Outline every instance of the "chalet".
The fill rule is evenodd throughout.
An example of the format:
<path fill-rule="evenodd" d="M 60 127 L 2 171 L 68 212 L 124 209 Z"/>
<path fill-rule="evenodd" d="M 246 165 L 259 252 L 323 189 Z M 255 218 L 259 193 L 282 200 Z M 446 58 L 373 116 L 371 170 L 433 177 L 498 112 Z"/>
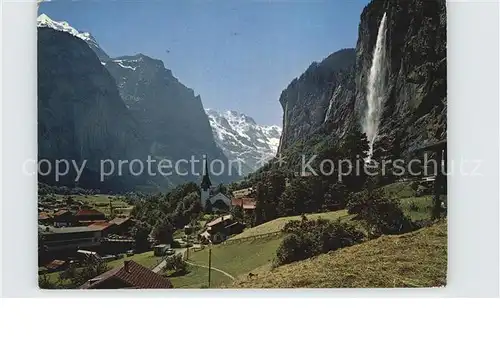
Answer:
<path fill-rule="evenodd" d="M 221 230 L 228 225 L 232 223 L 233 218 L 232 215 L 227 215 L 219 217 L 218 218 L 208 223 L 207 224 L 207 231 L 215 233 Z"/>
<path fill-rule="evenodd" d="M 115 225 L 115 230 L 114 228 L 115 233 L 123 235 L 130 233 L 130 229 L 132 228 L 134 224 L 134 220 L 132 218 L 128 217 L 116 217 L 112 220 L 108 222 L 111 223 Z"/>
<path fill-rule="evenodd" d="M 256 200 L 252 198 L 248 198 L 244 197 L 246 198 L 233 198 L 231 201 L 232 206 L 237 206 L 241 207 L 244 211 L 249 212 L 254 211 L 256 208 Z"/>
<path fill-rule="evenodd" d="M 207 228 L 205 232 L 199 234 L 199 238 L 202 242 L 207 243 L 212 242 L 210 243 L 216 244 L 226 240 L 230 235 L 241 233 L 245 227 L 242 223 L 233 221 L 232 215 L 225 215 L 227 216 L 222 216 L 208 223 L 207 224 Z"/>
<path fill-rule="evenodd" d="M 104 221 L 107 219 L 106 218 L 105 214 L 101 212 L 94 209 L 82 209 L 76 213 L 75 218 L 77 222 L 82 224 L 85 223 L 92 222 L 96 223 L 100 221 Z"/>
<path fill-rule="evenodd" d="M 53 218 L 46 212 L 40 212 L 38 216 L 38 223 L 41 224 L 45 225 L 49 225 L 53 223 Z"/>
<path fill-rule="evenodd" d="M 116 232 L 117 227 L 114 223 L 108 222 L 96 222 L 98 223 L 93 223 L 88 226 L 88 228 L 89 228 L 102 231 L 101 232 L 103 237 L 106 237 L 111 234 L 115 234 L 117 231 Z"/>
<path fill-rule="evenodd" d="M 173 288 L 172 284 L 170 280 L 133 261 L 126 260 L 123 265 L 115 268 L 96 277 L 89 280 L 79 288 L 81 289 L 168 289 Z"/>
<path fill-rule="evenodd" d="M 63 209 L 54 213 L 53 217 L 53 221 L 54 227 L 68 227 L 74 225 L 76 220 L 74 216 L 71 211 L 64 209 Z"/>
<path fill-rule="evenodd" d="M 64 270 L 68 265 L 69 263 L 69 261 L 57 260 L 53 260 L 45 265 L 45 268 L 46 266 L 48 272 L 52 272 Z"/>

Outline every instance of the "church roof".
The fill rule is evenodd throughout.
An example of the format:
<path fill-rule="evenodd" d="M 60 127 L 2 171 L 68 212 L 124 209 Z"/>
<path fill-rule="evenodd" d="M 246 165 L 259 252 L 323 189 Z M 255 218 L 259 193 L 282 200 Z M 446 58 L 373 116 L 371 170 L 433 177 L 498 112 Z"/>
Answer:
<path fill-rule="evenodd" d="M 206 160 L 205 164 L 205 168 L 203 176 L 201 183 L 201 189 L 206 190 L 210 188 L 212 184 L 209 177 L 208 166 L 208 160 Z"/>

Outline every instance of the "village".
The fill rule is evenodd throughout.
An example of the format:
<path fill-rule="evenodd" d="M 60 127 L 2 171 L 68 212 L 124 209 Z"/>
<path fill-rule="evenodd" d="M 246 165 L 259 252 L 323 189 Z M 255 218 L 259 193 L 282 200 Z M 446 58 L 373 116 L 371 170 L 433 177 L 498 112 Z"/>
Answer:
<path fill-rule="evenodd" d="M 256 206 L 253 189 L 249 188 L 235 191 L 229 196 L 219 191 L 217 186 L 213 186 L 207 172 L 201 180 L 200 197 L 204 214 L 199 221 L 194 221 L 175 231 L 172 242 L 163 244 L 154 238 L 154 227 L 149 234 L 147 248 L 138 251 L 133 229 L 136 224 L 136 220 L 133 215 L 133 206 L 127 203 L 125 198 L 117 195 L 53 195 L 40 197 L 38 207 L 39 275 L 51 276 L 53 280 L 67 270 L 82 269 L 90 264 L 104 263 L 111 269 L 79 286 L 84 289 L 113 288 L 149 288 L 158 287 L 169 288 L 173 286 L 162 274 L 168 257 L 180 254 L 182 261 L 187 258 L 189 247 L 193 250 L 202 250 L 205 245 L 216 245 L 243 231 L 246 225 L 234 218 L 229 209 L 237 206 L 246 214 L 251 216 Z"/>

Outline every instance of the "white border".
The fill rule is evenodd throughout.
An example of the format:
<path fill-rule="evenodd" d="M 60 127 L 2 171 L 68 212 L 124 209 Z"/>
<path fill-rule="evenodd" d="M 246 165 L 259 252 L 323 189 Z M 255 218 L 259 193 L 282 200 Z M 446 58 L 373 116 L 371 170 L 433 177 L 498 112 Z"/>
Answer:
<path fill-rule="evenodd" d="M 483 159 L 482 178 L 453 177 L 449 182 L 449 267 L 448 286 L 444 288 L 424 289 L 363 289 L 240 291 L 144 291 L 140 293 L 127 291 L 105 292 L 60 291 L 50 292 L 37 290 L 36 282 L 36 180 L 23 175 L 21 168 L 23 160 L 36 156 L 36 10 L 35 3 L 4 1 L 2 15 L 2 220 L 2 287 L 2 296 L 34 296 L 57 297 L 107 296 L 232 297 L 289 297 L 320 296 L 325 297 L 466 296 L 498 296 L 499 286 L 498 196 L 499 192 L 498 171 L 499 65 L 498 2 L 449 2 L 448 7 L 448 121 L 449 159 Z"/>

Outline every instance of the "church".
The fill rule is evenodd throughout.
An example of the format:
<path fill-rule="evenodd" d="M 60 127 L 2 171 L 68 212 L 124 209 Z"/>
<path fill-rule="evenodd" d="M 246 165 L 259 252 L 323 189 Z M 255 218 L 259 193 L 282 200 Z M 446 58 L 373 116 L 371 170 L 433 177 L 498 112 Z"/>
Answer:
<path fill-rule="evenodd" d="M 205 210 L 208 202 L 209 202 L 213 208 L 222 209 L 231 209 L 231 199 L 224 194 L 219 191 L 217 186 L 212 185 L 210 178 L 209 179 L 208 161 L 205 161 L 205 168 L 204 172 L 200 186 L 201 190 L 200 196 L 202 208 Z"/>

